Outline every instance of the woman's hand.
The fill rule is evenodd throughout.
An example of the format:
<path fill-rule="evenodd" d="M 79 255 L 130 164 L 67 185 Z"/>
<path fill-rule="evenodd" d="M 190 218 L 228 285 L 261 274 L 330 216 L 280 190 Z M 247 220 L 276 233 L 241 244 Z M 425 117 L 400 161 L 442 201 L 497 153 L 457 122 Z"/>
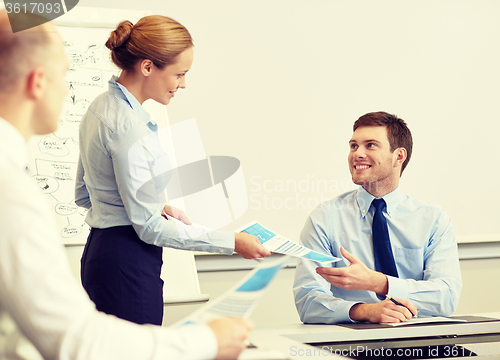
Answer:
<path fill-rule="evenodd" d="M 246 233 L 235 233 L 235 249 L 234 251 L 244 258 L 249 259 L 260 258 L 270 256 L 272 253 L 261 244 L 257 237 Z"/>
<path fill-rule="evenodd" d="M 170 205 L 165 205 L 162 211 L 161 215 L 166 218 L 166 215 L 168 215 L 175 218 L 175 219 L 179 220 L 188 225 L 192 224 L 183 211 Z"/>

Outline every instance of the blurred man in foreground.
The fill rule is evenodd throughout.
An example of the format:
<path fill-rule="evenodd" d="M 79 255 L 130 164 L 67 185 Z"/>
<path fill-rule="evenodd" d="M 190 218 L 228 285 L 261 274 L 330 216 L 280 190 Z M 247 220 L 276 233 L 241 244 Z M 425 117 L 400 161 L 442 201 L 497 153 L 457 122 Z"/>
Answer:
<path fill-rule="evenodd" d="M 55 223 L 42 196 L 26 170 L 27 160 L 26 142 L 32 134 L 47 134 L 55 131 L 64 96 L 67 90 L 64 78 L 68 66 L 61 39 L 51 24 L 46 24 L 13 34 L 6 11 L 0 10 L 0 125 L 0 228 L 0 359 L 36 359 L 42 357 L 46 359 L 132 359 L 236 359 L 244 347 L 251 326 L 244 319 L 220 319 L 205 325 L 191 325 L 176 329 L 148 325 L 140 326 L 98 312 L 86 293 L 71 273 L 63 248 L 59 242 Z M 10 13 L 10 21 L 28 21 L 31 15 Z"/>

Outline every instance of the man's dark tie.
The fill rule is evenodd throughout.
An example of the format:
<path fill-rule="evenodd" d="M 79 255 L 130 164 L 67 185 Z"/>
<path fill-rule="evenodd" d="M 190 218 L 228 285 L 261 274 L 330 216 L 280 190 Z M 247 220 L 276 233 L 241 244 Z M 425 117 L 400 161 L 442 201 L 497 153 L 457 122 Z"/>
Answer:
<path fill-rule="evenodd" d="M 383 211 L 386 206 L 386 202 L 382 199 L 375 199 L 371 202 L 375 209 L 375 212 L 372 225 L 373 245 L 376 270 L 390 276 L 399 277 L 395 263 L 388 232 L 387 221 L 383 213 Z"/>

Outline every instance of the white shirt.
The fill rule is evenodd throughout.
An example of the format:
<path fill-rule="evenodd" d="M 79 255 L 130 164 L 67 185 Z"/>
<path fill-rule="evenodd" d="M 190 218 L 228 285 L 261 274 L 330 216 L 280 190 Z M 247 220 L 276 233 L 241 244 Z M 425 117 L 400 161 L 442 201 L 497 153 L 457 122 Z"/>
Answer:
<path fill-rule="evenodd" d="M 58 239 L 56 225 L 45 199 L 26 170 L 27 152 L 25 138 L 9 123 L 0 117 L 0 360 L 41 359 L 121 360 L 162 359 L 212 359 L 217 353 L 217 338 L 207 325 L 190 325 L 177 329 L 148 325 L 138 325 L 98 312 L 82 287 L 72 275 L 63 248 Z"/>

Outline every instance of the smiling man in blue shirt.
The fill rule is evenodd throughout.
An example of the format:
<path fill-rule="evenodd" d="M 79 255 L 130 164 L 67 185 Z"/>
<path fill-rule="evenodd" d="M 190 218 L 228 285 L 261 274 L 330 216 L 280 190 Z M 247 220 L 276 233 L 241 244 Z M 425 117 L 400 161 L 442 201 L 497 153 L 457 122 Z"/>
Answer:
<path fill-rule="evenodd" d="M 438 206 L 426 203 L 402 194 L 399 189 L 399 179 L 411 156 L 412 140 L 410 131 L 403 120 L 384 112 L 363 114 L 354 124 L 348 161 L 353 183 L 360 185 L 358 189 L 321 204 L 311 213 L 301 233 L 301 244 L 314 250 L 343 258 L 331 267 L 318 267 L 311 261 L 300 261 L 297 266 L 294 288 L 296 306 L 302 322 L 331 324 L 356 321 L 368 321 L 373 323 L 402 322 L 417 314 L 425 316 L 448 316 L 456 309 L 462 285 L 456 242 L 449 216 Z M 372 230 L 375 209 L 371 202 L 375 199 L 383 199 L 386 204 L 383 213 L 387 227 L 397 275 L 388 275 L 376 270 Z M 383 262 L 392 261 L 391 256 L 385 256 Z M 397 305 L 388 298 L 393 298 L 403 305 Z"/>

